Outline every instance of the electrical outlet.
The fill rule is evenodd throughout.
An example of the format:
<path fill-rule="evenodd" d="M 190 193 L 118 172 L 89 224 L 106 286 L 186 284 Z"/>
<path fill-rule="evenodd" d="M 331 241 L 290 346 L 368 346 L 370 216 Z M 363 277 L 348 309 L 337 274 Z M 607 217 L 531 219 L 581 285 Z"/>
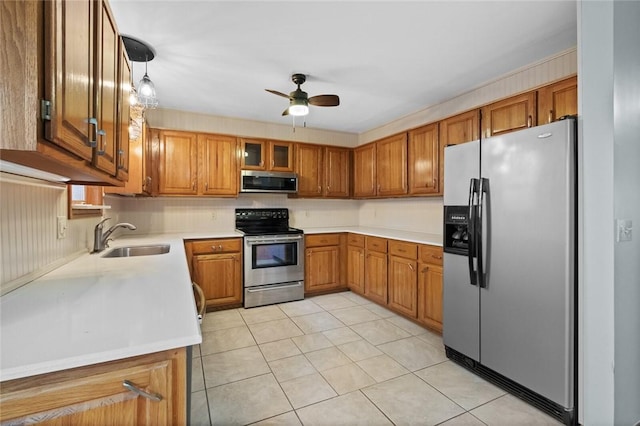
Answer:
<path fill-rule="evenodd" d="M 617 242 L 623 242 L 632 240 L 632 220 L 624 220 L 618 219 L 617 221 L 616 238 Z"/>
<path fill-rule="evenodd" d="M 67 224 L 67 220 L 66 216 L 57 216 L 57 237 L 58 239 L 62 239 L 66 238 Z"/>

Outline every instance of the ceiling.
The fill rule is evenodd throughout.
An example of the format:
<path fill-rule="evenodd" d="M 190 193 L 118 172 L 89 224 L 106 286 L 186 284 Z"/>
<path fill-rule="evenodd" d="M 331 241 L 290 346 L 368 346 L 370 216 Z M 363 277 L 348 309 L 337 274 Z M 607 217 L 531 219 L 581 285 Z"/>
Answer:
<path fill-rule="evenodd" d="M 514 70 L 575 46 L 577 38 L 576 5 L 574 1 L 336 1 L 151 1 L 111 0 L 110 4 L 121 33 L 147 42 L 156 50 L 156 56 L 148 65 L 148 74 L 155 84 L 160 108 L 173 109 L 291 125 L 294 117 L 281 115 L 289 100 L 266 92 L 266 88 L 288 93 L 295 90 L 290 74 L 305 73 L 308 81 L 301 87 L 310 95 L 338 94 L 342 103 L 337 107 L 312 107 L 308 116 L 296 118 L 296 125 L 338 131 L 361 133 L 464 93 Z M 136 62 L 134 66 L 134 83 L 144 75 L 144 64 Z"/>

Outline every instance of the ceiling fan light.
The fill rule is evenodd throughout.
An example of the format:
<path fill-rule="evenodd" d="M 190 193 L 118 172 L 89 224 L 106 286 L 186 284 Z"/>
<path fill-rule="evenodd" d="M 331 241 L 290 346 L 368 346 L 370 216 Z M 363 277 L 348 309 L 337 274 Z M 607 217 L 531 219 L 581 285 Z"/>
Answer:
<path fill-rule="evenodd" d="M 289 115 L 296 116 L 304 116 L 308 115 L 309 111 L 308 104 L 305 99 L 292 99 L 290 104 L 289 111 Z"/>

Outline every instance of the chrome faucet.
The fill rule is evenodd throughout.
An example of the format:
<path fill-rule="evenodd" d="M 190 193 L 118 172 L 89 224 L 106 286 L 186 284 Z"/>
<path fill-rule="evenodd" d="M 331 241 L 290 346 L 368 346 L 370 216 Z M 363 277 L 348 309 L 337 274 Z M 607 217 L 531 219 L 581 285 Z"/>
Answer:
<path fill-rule="evenodd" d="M 94 229 L 94 247 L 92 253 L 102 252 L 108 245 L 108 241 L 111 240 L 109 237 L 116 229 L 121 228 L 126 228 L 130 230 L 136 230 L 137 228 L 133 224 L 127 223 L 119 223 L 111 227 L 103 233 L 102 232 L 105 222 L 112 218 L 105 218 L 96 225 Z"/>

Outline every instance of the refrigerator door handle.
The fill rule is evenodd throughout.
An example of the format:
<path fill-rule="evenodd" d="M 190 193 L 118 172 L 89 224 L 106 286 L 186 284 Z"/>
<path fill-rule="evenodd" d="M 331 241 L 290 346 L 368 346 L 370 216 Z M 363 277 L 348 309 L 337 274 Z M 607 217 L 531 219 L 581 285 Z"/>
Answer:
<path fill-rule="evenodd" d="M 476 240 L 475 235 L 475 207 L 474 203 L 475 199 L 475 194 L 477 194 L 477 189 L 478 179 L 471 178 L 469 186 L 468 209 L 469 207 L 468 216 L 468 233 L 469 237 L 468 246 L 468 265 L 470 284 L 475 286 L 478 284 L 477 279 L 477 272 L 474 267 L 475 249 Z"/>
<path fill-rule="evenodd" d="M 489 180 L 485 178 L 480 178 L 478 192 L 479 195 L 477 220 L 475 225 L 476 229 L 477 258 L 478 280 L 478 285 L 482 288 L 486 288 L 486 276 L 484 272 L 484 255 L 487 254 L 483 252 L 483 210 L 485 210 L 487 215 L 487 224 L 489 219 L 488 214 L 489 209 L 483 209 L 485 201 L 485 195 L 489 189 Z"/>

